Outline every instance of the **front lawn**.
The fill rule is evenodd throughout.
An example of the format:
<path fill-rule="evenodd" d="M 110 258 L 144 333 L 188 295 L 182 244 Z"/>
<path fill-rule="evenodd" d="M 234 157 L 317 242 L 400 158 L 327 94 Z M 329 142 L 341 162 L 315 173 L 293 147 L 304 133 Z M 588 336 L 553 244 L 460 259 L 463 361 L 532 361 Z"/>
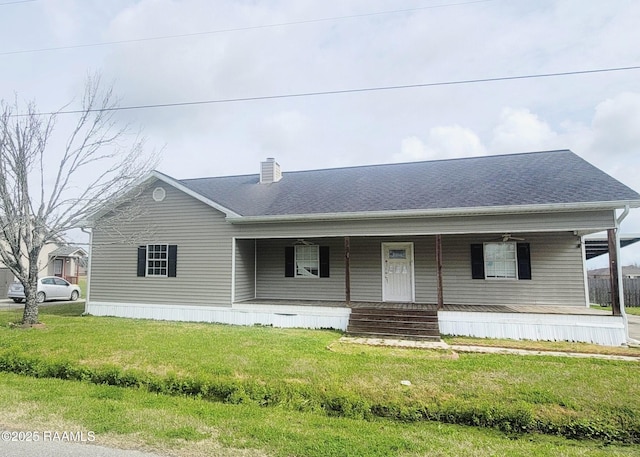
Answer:
<path fill-rule="evenodd" d="M 176 395 L 197 409 L 221 408 L 259 418 L 253 426 L 257 431 L 259 422 L 274 421 L 273 431 L 281 427 L 288 440 L 296 442 L 304 432 L 309 420 L 331 435 L 335 424 L 349 424 L 342 441 L 356 440 L 357 430 L 373 434 L 379 428 L 395 433 L 419 434 L 445 426 L 436 422 L 476 425 L 501 430 L 524 441 L 541 438 L 533 432 L 579 438 L 592 438 L 602 442 L 640 443 L 640 363 L 541 356 L 532 357 L 482 354 L 461 354 L 445 351 L 360 346 L 339 342 L 340 332 L 151 321 L 87 316 L 81 318 L 82 306 L 73 304 L 40 308 L 45 328 L 24 330 L 9 325 L 21 316 L 17 311 L 0 311 L 0 370 L 38 377 L 79 379 L 94 383 L 138 387 L 134 390 L 103 386 L 108 394 L 126 397 L 136 395 L 171 403 L 179 399 L 153 393 Z M 233 447 L 269 447 L 274 438 L 253 432 L 254 439 L 243 438 L 226 443 Z M 115 419 L 102 426 L 106 433 L 134 433 Z M 72 383 L 31 379 L 27 382 L 67 386 Z M 403 451 L 409 455 L 425 453 L 411 446 Z M 72 385 L 96 392 L 86 382 Z M 282 452 L 286 455 L 313 455 L 308 452 Z M 80 415 L 76 420 L 88 428 L 87 419 Z M 96 404 L 96 408 L 109 404 L 110 398 Z M 244 423 L 237 426 L 245 432 L 250 425 Z"/>
<path fill-rule="evenodd" d="M 53 379 L 37 379 L 0 372 L 0 428 L 16 430 L 95 432 L 96 444 L 132 449 L 140 449 L 185 457 L 217 456 L 234 457 L 296 456 L 313 457 L 372 457 L 407 456 L 474 457 L 506 456 L 515 457 L 557 456 L 572 457 L 630 457 L 638 454 L 638 446 L 609 444 L 593 441 L 578 441 L 538 434 L 515 436 L 489 429 L 429 422 L 403 423 L 381 419 L 367 421 L 292 411 L 282 408 L 264 408 L 251 404 L 232 405 L 189 398 L 153 394 L 140 390 Z"/>

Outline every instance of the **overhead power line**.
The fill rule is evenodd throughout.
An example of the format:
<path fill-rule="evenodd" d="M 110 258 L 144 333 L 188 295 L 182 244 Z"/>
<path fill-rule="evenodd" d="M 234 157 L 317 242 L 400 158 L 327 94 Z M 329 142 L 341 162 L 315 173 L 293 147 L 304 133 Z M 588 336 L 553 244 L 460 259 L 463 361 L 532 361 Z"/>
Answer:
<path fill-rule="evenodd" d="M 359 18 L 383 15 L 396 14 L 431 9 L 466 5 L 490 2 L 496 0 L 473 0 L 464 2 L 434 5 L 404 9 L 383 11 L 349 15 L 294 21 L 243 27 L 231 28 L 181 34 L 177 34 L 131 39 L 109 41 L 53 47 L 8 51 L 0 52 L 0 56 L 7 55 L 46 52 L 62 50 L 114 45 L 130 43 L 155 41 L 198 36 L 218 34 L 263 29 L 315 23 Z M 25 0 L 28 1 L 37 1 L 35 0 Z"/>
<path fill-rule="evenodd" d="M 267 100 L 308 97 L 382 91 L 459 85 L 530 79 L 601 73 L 637 70 L 640 70 L 640 65 L 633 66 L 573 71 L 550 73 L 509 76 L 475 79 L 401 85 L 396 85 L 323 91 L 244 97 L 169 103 L 135 105 L 103 109 L 81 110 L 67 110 L 38 114 L 42 115 L 63 114 L 77 114 L 86 112 L 135 110 L 140 109 L 151 109 L 184 106 L 231 103 Z"/>

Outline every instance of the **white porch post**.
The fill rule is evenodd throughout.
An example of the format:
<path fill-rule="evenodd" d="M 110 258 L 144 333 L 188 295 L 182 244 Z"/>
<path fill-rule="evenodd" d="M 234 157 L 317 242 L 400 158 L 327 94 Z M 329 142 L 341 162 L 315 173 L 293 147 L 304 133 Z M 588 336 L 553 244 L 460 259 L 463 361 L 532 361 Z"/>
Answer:
<path fill-rule="evenodd" d="M 588 277 L 588 270 L 586 260 L 586 249 L 584 235 L 580 237 L 580 243 L 582 256 L 583 270 L 583 276 L 585 295 L 585 307 L 588 308 L 590 307 L 590 295 Z"/>
<path fill-rule="evenodd" d="M 345 300 L 347 304 L 351 304 L 351 290 L 350 267 L 350 237 L 345 235 L 344 240 L 345 262 Z"/>
<path fill-rule="evenodd" d="M 232 254 L 231 258 L 232 262 L 231 279 L 231 304 L 235 303 L 235 296 L 236 274 L 236 237 L 232 237 Z"/>
<path fill-rule="evenodd" d="M 437 309 L 442 311 L 444 302 L 443 297 L 443 292 L 442 259 L 442 234 L 437 234 L 435 238 L 436 244 L 436 263 L 437 285 Z"/>

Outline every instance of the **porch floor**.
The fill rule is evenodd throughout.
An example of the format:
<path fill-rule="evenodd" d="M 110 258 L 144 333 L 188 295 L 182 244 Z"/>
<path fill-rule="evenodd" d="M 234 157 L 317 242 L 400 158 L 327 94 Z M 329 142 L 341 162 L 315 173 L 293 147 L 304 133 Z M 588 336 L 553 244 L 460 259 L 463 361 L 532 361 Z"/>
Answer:
<path fill-rule="evenodd" d="M 473 305 L 445 304 L 442 311 L 483 312 L 511 313 L 551 314 L 574 315 L 611 315 L 611 311 L 583 307 L 571 306 L 533 305 Z M 378 302 L 352 302 L 348 304 L 344 301 L 304 300 L 276 299 L 251 299 L 237 302 L 237 304 L 250 305 L 312 306 L 327 307 L 350 308 L 385 308 L 435 310 L 438 305 L 430 303 L 400 303 Z"/>

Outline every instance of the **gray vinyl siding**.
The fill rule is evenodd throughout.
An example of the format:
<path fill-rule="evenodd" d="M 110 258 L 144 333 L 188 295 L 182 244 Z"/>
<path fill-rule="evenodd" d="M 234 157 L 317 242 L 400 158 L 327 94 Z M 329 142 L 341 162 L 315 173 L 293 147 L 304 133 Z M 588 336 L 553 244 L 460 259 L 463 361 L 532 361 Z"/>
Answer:
<path fill-rule="evenodd" d="M 154 234 L 127 244 L 114 244 L 113 238 L 100 228 L 99 220 L 94 230 L 90 285 L 92 301 L 136 303 L 231 306 L 232 245 L 233 227 L 225 221 L 224 215 L 203 203 L 168 185 L 154 183 L 141 197 L 146 207 L 146 213 L 128 224 L 117 227 L 120 232 L 137 237 L 144 231 Z M 177 244 L 177 277 L 169 278 L 137 277 L 137 246 L 150 243 Z M 150 197 L 157 184 L 166 189 L 166 199 L 157 203 Z"/>
<path fill-rule="evenodd" d="M 285 247 L 293 245 L 296 239 L 257 240 L 257 298 L 268 299 L 324 300 L 337 300 L 341 301 L 345 299 L 344 254 L 344 240 L 340 238 L 311 239 L 305 238 L 306 241 L 323 246 L 329 246 L 330 261 L 330 276 L 326 278 L 305 278 L 285 277 Z"/>
<path fill-rule="evenodd" d="M 494 236 L 470 236 L 443 237 L 443 287 L 445 303 L 458 304 L 526 304 L 577 306 L 586 306 L 582 253 L 578 237 L 566 232 L 549 234 L 524 234 L 525 242 L 530 243 L 532 280 L 504 280 L 495 279 L 477 280 L 471 279 L 470 256 L 470 244 L 496 241 Z"/>
<path fill-rule="evenodd" d="M 563 231 L 600 231 L 615 226 L 613 210 L 603 210 L 600 211 L 536 213 L 524 214 L 509 214 L 486 216 L 472 216 L 432 217 L 417 218 L 397 217 L 390 219 L 374 219 L 253 224 L 236 224 L 238 236 L 245 238 L 285 238 L 347 236 L 379 236 L 484 233 L 544 232 Z"/>
<path fill-rule="evenodd" d="M 235 280 L 235 301 L 240 301 L 255 298 L 256 294 L 255 285 L 255 254 L 256 244 L 255 240 L 236 240 L 236 252 L 235 267 L 236 271 Z"/>
<path fill-rule="evenodd" d="M 530 244 L 532 280 L 471 280 L 470 244 L 497 241 L 501 236 L 491 235 L 452 235 L 443 237 L 443 287 L 445 304 L 456 304 L 494 305 L 498 304 L 585 305 L 585 296 L 582 254 L 578 237 L 567 231 L 542 234 L 523 233 L 522 237 Z M 351 238 L 351 297 L 353 301 L 369 301 L 376 302 L 382 300 L 382 256 L 381 245 L 385 242 L 414 242 L 415 302 L 424 303 L 435 303 L 437 298 L 435 259 L 435 236 L 414 236 L 410 237 L 385 237 Z M 331 245 L 331 278 L 305 279 L 284 277 L 284 247 L 293 244 L 294 239 L 258 240 L 258 257 L 257 298 L 273 299 L 344 300 L 344 251 L 342 238 L 308 239 L 320 245 Z"/>

